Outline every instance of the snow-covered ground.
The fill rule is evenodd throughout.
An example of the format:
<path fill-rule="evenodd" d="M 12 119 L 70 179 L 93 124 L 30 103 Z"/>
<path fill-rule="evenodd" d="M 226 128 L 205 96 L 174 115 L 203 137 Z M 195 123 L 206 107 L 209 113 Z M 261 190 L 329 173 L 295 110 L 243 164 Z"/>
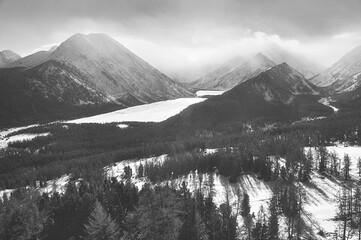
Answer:
<path fill-rule="evenodd" d="M 40 194 L 46 193 L 51 194 L 55 192 L 62 193 L 64 193 L 66 189 L 66 184 L 68 183 L 71 176 L 72 175 L 66 174 L 68 175 L 63 175 L 62 177 L 52 180 L 47 181 L 47 183 L 45 187 L 41 188 L 38 186 L 35 188 L 32 189 L 37 190 L 38 190 Z M 11 193 L 15 191 L 17 189 L 6 189 L 4 190 L 0 190 L 0 199 L 1 201 L 4 195 L 5 194 L 8 198 L 11 194 Z M 29 188 L 31 187 L 26 187 Z"/>
<path fill-rule="evenodd" d="M 333 109 L 334 112 L 337 113 L 339 109 L 332 105 L 332 99 L 330 98 L 321 98 L 319 101 L 320 103 Z"/>
<path fill-rule="evenodd" d="M 196 94 L 198 97 L 207 96 L 211 96 L 220 95 L 224 93 L 225 91 L 209 90 L 200 90 L 196 92 Z"/>
<path fill-rule="evenodd" d="M 189 106 L 206 100 L 205 98 L 181 98 L 177 99 L 157 102 L 128 108 L 108 113 L 98 115 L 90 117 L 82 118 L 70 121 L 67 123 L 100 123 L 123 122 L 160 122 L 165 120 L 179 113 L 183 110 Z"/>
<path fill-rule="evenodd" d="M 343 159 L 346 154 L 350 157 L 351 161 L 350 172 L 351 177 L 358 178 L 358 173 L 357 166 L 358 158 L 361 158 L 361 146 L 349 146 L 342 144 L 338 144 L 334 146 L 327 146 L 326 148 L 329 153 L 336 153 L 336 154 L 341 160 L 341 165 L 342 165 Z M 314 148 L 312 148 L 313 157 L 316 158 L 316 153 Z M 309 148 L 305 148 L 305 152 L 309 150 Z M 342 170 L 342 166 L 341 167 Z"/>
<path fill-rule="evenodd" d="M 310 118 L 312 117 L 305 117 L 298 121 L 293 122 L 292 125 L 293 125 L 304 122 L 308 122 L 316 120 L 324 119 L 327 117 L 323 116 L 319 116 L 321 117 Z"/>
<path fill-rule="evenodd" d="M 104 169 L 108 176 L 109 177 L 115 177 L 119 179 L 120 180 L 124 174 L 124 168 L 129 166 L 132 171 L 132 182 L 139 188 L 137 189 L 141 189 L 144 184 L 146 183 L 146 179 L 141 179 L 137 178 L 138 167 L 139 167 L 141 163 L 144 167 L 147 163 L 161 164 L 163 163 L 167 156 L 168 155 L 160 155 L 162 156 L 155 157 L 138 159 L 126 160 L 116 163 L 110 166 L 105 167 Z"/>
<path fill-rule="evenodd" d="M 27 126 L 19 127 L 15 128 L 11 128 L 3 130 L 0 130 L 0 149 L 6 148 L 7 147 L 9 142 L 18 141 L 30 140 L 36 138 L 34 137 L 42 136 L 46 136 L 50 134 L 50 133 L 30 134 L 20 134 L 9 137 L 7 137 L 7 135 L 25 129 L 37 126 L 38 125 L 31 125 Z"/>
<path fill-rule="evenodd" d="M 195 171 L 185 176 L 160 183 L 162 185 L 168 184 L 172 187 L 178 189 L 182 187 L 182 183 L 186 182 L 188 189 L 192 192 L 200 188 L 205 195 L 212 191 L 215 204 L 218 206 L 226 201 L 227 195 L 234 213 L 236 213 L 244 193 L 248 193 L 250 197 L 251 212 L 255 213 L 256 217 L 261 205 L 267 213 L 269 201 L 272 195 L 273 182 L 266 183 L 262 180 L 258 179 L 255 175 L 251 174 L 242 175 L 237 183 L 229 183 L 229 178 L 214 174 L 199 174 Z M 343 183 L 339 180 L 322 176 L 314 171 L 311 175 L 311 180 L 307 183 L 299 183 L 303 190 L 304 196 L 304 210 L 301 216 L 309 226 L 311 226 L 314 235 L 320 230 L 324 231 L 328 237 L 327 239 L 332 239 L 332 234 L 336 228 L 337 224 L 333 219 L 336 215 L 337 211 L 337 199 Z M 127 160 L 107 166 L 103 170 L 111 177 L 115 177 L 120 178 L 124 176 L 124 168 L 129 166 L 132 171 L 131 181 L 140 189 L 143 185 L 149 181 L 146 177 L 138 178 L 138 168 L 141 164 L 144 166 L 149 163 L 162 164 L 167 158 L 167 154 L 156 157 Z M 344 154 L 348 154 L 352 160 L 351 169 L 351 173 L 356 176 L 356 166 L 357 158 L 361 156 L 361 147 L 355 146 L 346 146 L 340 145 L 327 147 L 328 152 L 335 151 L 340 158 L 343 158 Z M 68 175 L 53 181 L 48 181 L 47 187 L 38 190 L 42 192 L 53 192 L 53 186 L 57 186 L 57 190 L 64 191 L 64 187 L 69 179 Z M 214 154 L 219 149 L 206 149 L 203 154 Z M 4 193 L 10 194 L 13 190 L 8 189 L 0 192 L 0 196 Z M 281 232 L 286 227 L 282 224 L 280 226 Z M 281 158 L 279 163 L 284 164 L 285 160 Z M 239 222 L 242 223 L 242 218 L 239 216 Z M 281 223 L 286 219 L 280 218 Z M 304 151 L 308 151 L 307 147 Z"/>

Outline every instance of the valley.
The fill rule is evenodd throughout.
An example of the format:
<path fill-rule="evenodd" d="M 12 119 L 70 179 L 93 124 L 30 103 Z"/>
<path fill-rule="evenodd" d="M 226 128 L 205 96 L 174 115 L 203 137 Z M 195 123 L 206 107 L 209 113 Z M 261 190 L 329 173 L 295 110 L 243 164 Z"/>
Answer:
<path fill-rule="evenodd" d="M 22 58 L 13 52 L 2 51 L 0 58 L 0 239 L 30 239 L 61 240 L 100 239 L 99 231 L 94 229 L 100 225 L 106 239 L 139 240 L 151 239 L 204 240 L 259 240 L 342 239 L 357 240 L 361 234 L 361 129 L 360 92 L 360 48 L 356 47 L 338 60 L 335 64 L 324 70 L 312 61 L 274 44 L 262 48 L 257 54 L 236 56 L 225 61 L 202 77 L 187 84 L 173 80 L 114 39 L 104 34 L 74 34 L 52 49 L 39 51 Z"/>

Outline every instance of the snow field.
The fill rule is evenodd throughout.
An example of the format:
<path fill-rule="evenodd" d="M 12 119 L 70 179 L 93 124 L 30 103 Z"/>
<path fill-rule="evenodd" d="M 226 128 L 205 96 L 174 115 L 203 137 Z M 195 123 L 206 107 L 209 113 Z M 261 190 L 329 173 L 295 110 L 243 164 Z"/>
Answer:
<path fill-rule="evenodd" d="M 160 122 L 165 120 L 179 113 L 183 110 L 189 106 L 206 100 L 206 98 L 178 98 L 178 99 L 163 101 L 131 107 L 108 113 L 97 115 L 90 117 L 82 118 L 70 121 L 67 123 L 101 123 L 124 122 Z"/>

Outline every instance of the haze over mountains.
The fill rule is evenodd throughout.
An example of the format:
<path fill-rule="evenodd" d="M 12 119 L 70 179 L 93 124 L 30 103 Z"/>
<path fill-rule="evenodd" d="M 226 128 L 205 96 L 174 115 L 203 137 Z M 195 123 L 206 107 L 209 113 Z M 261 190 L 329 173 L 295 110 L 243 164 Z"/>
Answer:
<path fill-rule="evenodd" d="M 246 58 L 239 57 L 231 60 L 225 63 L 217 69 L 196 81 L 191 84 L 192 87 L 199 89 L 228 90 L 240 83 L 270 68 L 271 67 L 281 63 L 286 62 L 295 69 L 301 73 L 307 78 L 313 77 L 321 71 L 321 68 L 305 59 L 303 57 L 294 55 L 276 46 L 273 48 L 268 48 L 264 49 L 265 53 L 261 52 L 250 58 Z"/>
<path fill-rule="evenodd" d="M 234 68 L 231 64 L 236 64 L 234 60 L 223 65 L 218 69 L 208 75 L 203 79 L 198 80 L 193 86 L 193 87 L 201 89 L 226 90 L 228 90 L 240 83 L 248 79 L 253 77 L 275 65 L 277 65 L 260 52 L 257 55 L 250 59 L 242 63 L 238 66 Z"/>

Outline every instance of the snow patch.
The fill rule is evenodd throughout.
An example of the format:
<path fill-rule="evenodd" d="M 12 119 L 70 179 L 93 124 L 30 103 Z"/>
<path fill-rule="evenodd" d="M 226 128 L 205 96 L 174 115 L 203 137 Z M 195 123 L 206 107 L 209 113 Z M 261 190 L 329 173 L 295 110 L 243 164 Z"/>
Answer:
<path fill-rule="evenodd" d="M 339 109 L 335 107 L 332 105 L 331 106 L 332 100 L 331 98 L 321 98 L 319 101 L 320 103 L 333 109 L 334 112 L 337 113 Z"/>
<path fill-rule="evenodd" d="M 207 90 L 200 90 L 196 92 L 196 96 L 200 97 L 205 96 L 214 96 L 223 94 L 225 91 L 208 90 Z"/>
<path fill-rule="evenodd" d="M 124 129 L 129 127 L 129 125 L 125 124 L 118 124 L 117 127 L 121 129 Z"/>
<path fill-rule="evenodd" d="M 26 129 L 33 127 L 40 126 L 36 124 L 35 125 L 23 126 L 24 127 L 10 128 L 5 130 L 1 130 L 0 133 L 0 149 L 6 148 L 7 147 L 9 142 L 13 141 L 17 141 L 15 140 L 11 140 L 14 139 L 16 139 L 15 136 L 11 137 L 6 137 L 8 135 L 15 132 Z M 24 135 L 23 133 L 22 135 Z M 19 136 L 18 134 L 17 136 Z M 11 139 L 9 138 L 13 138 Z M 25 137 L 26 139 L 26 136 Z"/>
<path fill-rule="evenodd" d="M 121 180 L 123 175 L 124 175 L 124 169 L 125 167 L 129 167 L 131 169 L 132 173 L 132 181 L 140 190 L 147 181 L 146 179 L 142 178 L 137 178 L 138 169 L 141 164 L 144 166 L 151 163 L 160 165 L 164 162 L 167 157 L 167 155 L 165 154 L 160 156 L 156 157 L 137 159 L 129 160 L 125 160 L 106 167 L 104 169 L 108 177 L 115 177 L 119 179 L 117 180 Z"/>
<path fill-rule="evenodd" d="M 67 183 L 69 182 L 71 175 L 67 174 L 68 175 L 63 175 L 62 177 L 52 180 L 47 181 L 46 183 L 46 187 L 40 188 L 39 186 L 33 187 L 31 187 L 27 186 L 26 189 L 30 189 L 31 188 L 35 190 L 38 190 L 40 194 L 46 193 L 51 194 L 55 192 L 57 192 L 61 194 L 65 192 Z M 6 189 L 0 191 L 0 200 L 2 201 L 4 195 L 6 195 L 9 199 L 10 195 L 17 189 Z"/>

